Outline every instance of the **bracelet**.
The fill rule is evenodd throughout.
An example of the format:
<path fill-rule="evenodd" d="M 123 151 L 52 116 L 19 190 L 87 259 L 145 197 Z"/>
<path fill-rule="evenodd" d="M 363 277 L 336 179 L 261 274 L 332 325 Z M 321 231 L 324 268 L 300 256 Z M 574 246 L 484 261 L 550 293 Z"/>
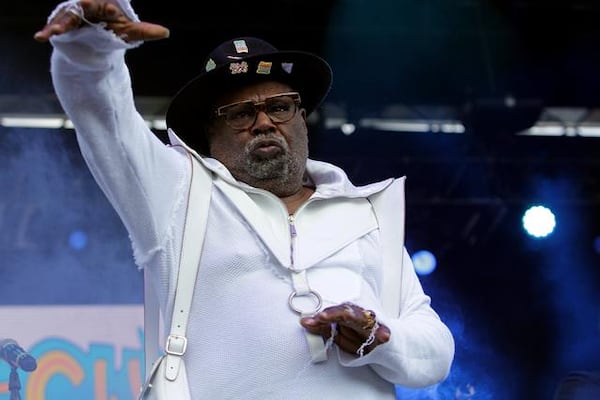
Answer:
<path fill-rule="evenodd" d="M 378 322 L 376 321 L 375 321 L 372 327 L 369 335 L 365 341 L 361 345 L 356 352 L 356 353 L 359 357 L 363 357 L 365 348 L 375 342 L 375 335 L 377 330 L 380 326 Z"/>

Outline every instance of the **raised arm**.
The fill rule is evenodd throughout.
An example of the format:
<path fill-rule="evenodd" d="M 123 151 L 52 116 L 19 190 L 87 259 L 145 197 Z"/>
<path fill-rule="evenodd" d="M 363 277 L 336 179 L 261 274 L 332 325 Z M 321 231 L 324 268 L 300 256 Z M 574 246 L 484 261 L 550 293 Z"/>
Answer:
<path fill-rule="evenodd" d="M 170 32 L 162 26 L 141 22 L 126 0 L 71 0 L 58 5 L 50 16 L 46 25 L 33 36 L 40 42 L 50 41 L 54 47 L 51 65 L 53 83 L 61 104 L 74 125 L 81 151 L 94 177 L 122 219 L 134 241 L 137 255 L 142 257 L 161 243 L 172 217 L 178 192 L 186 189 L 184 185 L 187 161 L 177 152 L 165 146 L 151 131 L 135 107 L 129 72 L 124 59 L 125 51 L 140 45 L 143 40 L 167 38 Z"/>

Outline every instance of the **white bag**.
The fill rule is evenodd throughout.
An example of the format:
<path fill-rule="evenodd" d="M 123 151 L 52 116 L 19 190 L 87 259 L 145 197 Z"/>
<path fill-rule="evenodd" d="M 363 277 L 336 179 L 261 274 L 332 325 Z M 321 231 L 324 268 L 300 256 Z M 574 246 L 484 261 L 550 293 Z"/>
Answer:
<path fill-rule="evenodd" d="M 150 373 L 142 389 L 138 400 L 191 400 L 191 396 L 189 392 L 189 388 L 185 366 L 185 361 L 181 359 L 179 368 L 179 372 L 175 380 L 168 379 L 166 373 L 166 354 L 156 360 Z"/>

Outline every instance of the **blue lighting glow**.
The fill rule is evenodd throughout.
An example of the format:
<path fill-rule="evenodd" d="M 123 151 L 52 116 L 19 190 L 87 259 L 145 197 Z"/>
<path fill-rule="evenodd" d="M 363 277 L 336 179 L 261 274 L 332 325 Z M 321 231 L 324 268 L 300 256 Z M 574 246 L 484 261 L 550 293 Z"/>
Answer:
<path fill-rule="evenodd" d="M 87 234 L 85 232 L 78 230 L 76 230 L 71 232 L 69 236 L 69 245 L 72 249 L 77 250 L 81 250 L 85 248 L 87 246 L 88 240 Z"/>
<path fill-rule="evenodd" d="M 417 274 L 422 275 L 427 275 L 431 273 L 436 269 L 437 263 L 436 257 L 429 251 L 425 250 L 421 250 L 414 253 L 411 258 L 413 262 Z"/>

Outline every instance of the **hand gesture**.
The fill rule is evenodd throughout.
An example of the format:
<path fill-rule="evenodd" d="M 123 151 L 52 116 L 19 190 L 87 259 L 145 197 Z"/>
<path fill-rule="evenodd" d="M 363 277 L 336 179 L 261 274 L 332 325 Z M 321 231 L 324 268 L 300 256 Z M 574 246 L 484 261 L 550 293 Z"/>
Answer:
<path fill-rule="evenodd" d="M 351 303 L 344 303 L 327 308 L 311 317 L 305 317 L 300 320 L 302 326 L 312 333 L 320 335 L 327 339 L 331 337 L 333 324 L 335 324 L 335 332 L 334 341 L 341 350 L 361 356 L 371 351 L 377 346 L 390 340 L 390 330 L 384 325 L 378 323 L 374 312 Z"/>
<path fill-rule="evenodd" d="M 34 39 L 41 42 L 47 42 L 52 36 L 57 35 L 80 28 L 85 23 L 104 23 L 107 29 L 112 31 L 123 40 L 127 42 L 155 40 L 169 37 L 169 30 L 163 26 L 144 22 L 135 22 L 126 16 L 115 0 L 80 0 L 79 2 L 66 5 L 56 13 L 52 19 L 39 31 L 35 33 Z"/>

